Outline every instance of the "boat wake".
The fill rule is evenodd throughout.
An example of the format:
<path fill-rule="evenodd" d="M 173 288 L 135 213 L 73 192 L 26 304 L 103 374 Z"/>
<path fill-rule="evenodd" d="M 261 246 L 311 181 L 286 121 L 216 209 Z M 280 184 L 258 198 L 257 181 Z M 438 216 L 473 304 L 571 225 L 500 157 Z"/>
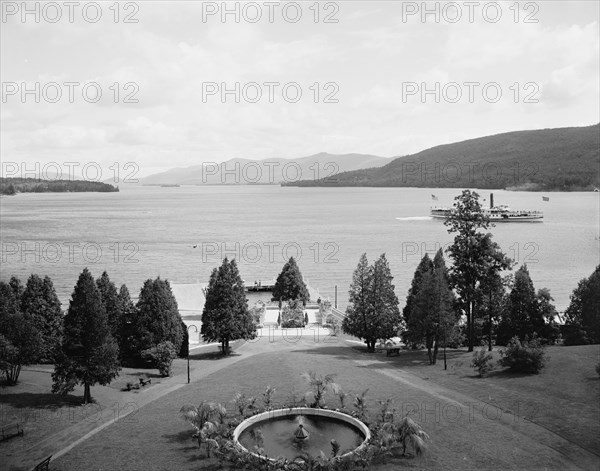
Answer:
<path fill-rule="evenodd" d="M 430 216 L 418 216 L 414 217 L 397 217 L 396 220 L 405 221 L 423 221 L 430 220 L 433 218 Z"/>

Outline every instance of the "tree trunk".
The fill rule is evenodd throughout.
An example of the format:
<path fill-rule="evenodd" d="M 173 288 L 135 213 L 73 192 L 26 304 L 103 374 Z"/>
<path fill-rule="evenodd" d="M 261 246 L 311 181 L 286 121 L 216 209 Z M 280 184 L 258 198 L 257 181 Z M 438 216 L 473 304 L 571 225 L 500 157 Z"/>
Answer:
<path fill-rule="evenodd" d="M 90 384 L 86 382 L 85 384 L 84 382 L 84 398 L 83 400 L 84 404 L 91 403 L 92 401 L 91 395 Z"/>
<path fill-rule="evenodd" d="M 430 365 L 434 364 L 432 353 L 433 339 L 431 335 L 427 335 L 426 340 L 426 345 L 428 353 L 429 363 Z"/>
<path fill-rule="evenodd" d="M 467 318 L 468 341 L 468 352 L 473 352 L 473 335 L 474 331 L 473 324 L 473 317 L 472 306 L 471 301 L 467 301 L 467 313 L 466 311 Z"/>
<path fill-rule="evenodd" d="M 432 364 L 435 365 L 436 363 L 438 353 L 439 349 L 439 339 L 436 337 L 434 345 L 433 358 L 433 360 Z"/>
<path fill-rule="evenodd" d="M 489 330 L 488 347 L 488 351 L 491 352 L 492 350 L 492 317 L 491 302 L 491 298 L 490 296 L 489 316 Z"/>

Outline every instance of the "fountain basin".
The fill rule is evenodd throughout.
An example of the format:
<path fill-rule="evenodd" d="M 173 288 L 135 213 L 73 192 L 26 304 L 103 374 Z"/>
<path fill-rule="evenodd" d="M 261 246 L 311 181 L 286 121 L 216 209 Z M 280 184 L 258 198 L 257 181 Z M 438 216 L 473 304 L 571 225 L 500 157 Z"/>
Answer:
<path fill-rule="evenodd" d="M 367 426 L 362 422 L 347 414 L 331 410 L 301 407 L 267 411 L 249 418 L 240 423 L 233 432 L 234 443 L 245 452 L 265 460 L 274 461 L 279 455 L 292 460 L 304 451 L 314 456 L 320 449 L 329 457 L 331 452 L 331 439 L 335 439 L 340 445 L 340 452 L 348 451 L 337 456 L 349 455 L 362 449 L 371 435 Z M 250 450 L 252 443 L 249 432 L 260 428 L 264 438 L 264 449 L 265 455 L 256 453 Z M 310 434 L 308 439 L 299 442 L 293 434 L 302 422 Z"/>

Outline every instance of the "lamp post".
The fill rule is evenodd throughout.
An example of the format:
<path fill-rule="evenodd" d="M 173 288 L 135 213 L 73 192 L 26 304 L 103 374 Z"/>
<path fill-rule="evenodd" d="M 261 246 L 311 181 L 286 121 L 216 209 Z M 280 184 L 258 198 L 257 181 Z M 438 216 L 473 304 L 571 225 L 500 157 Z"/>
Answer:
<path fill-rule="evenodd" d="M 194 327 L 196 333 L 199 333 L 195 324 L 191 325 L 187 327 L 188 335 L 188 343 L 187 362 L 187 382 L 189 385 L 190 381 L 190 366 L 189 353 L 190 349 L 189 334 L 189 328 Z"/>

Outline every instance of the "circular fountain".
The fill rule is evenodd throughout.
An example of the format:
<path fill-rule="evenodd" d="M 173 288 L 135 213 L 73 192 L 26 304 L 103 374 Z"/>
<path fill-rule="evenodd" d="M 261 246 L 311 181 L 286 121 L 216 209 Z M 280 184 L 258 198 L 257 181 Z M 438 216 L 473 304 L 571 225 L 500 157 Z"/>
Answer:
<path fill-rule="evenodd" d="M 356 452 L 363 448 L 370 437 L 370 431 L 364 423 L 355 418 L 343 413 L 331 410 L 302 407 L 297 408 L 279 409 L 265 412 L 246 419 L 234 430 L 233 439 L 237 446 L 246 452 L 262 459 L 273 461 L 280 456 L 292 461 L 302 454 L 318 456 L 322 450 L 327 456 L 331 455 L 331 447 L 335 445 L 340 452 L 340 456 Z M 261 448 L 263 453 L 259 454 L 255 452 L 256 448 Z"/>

